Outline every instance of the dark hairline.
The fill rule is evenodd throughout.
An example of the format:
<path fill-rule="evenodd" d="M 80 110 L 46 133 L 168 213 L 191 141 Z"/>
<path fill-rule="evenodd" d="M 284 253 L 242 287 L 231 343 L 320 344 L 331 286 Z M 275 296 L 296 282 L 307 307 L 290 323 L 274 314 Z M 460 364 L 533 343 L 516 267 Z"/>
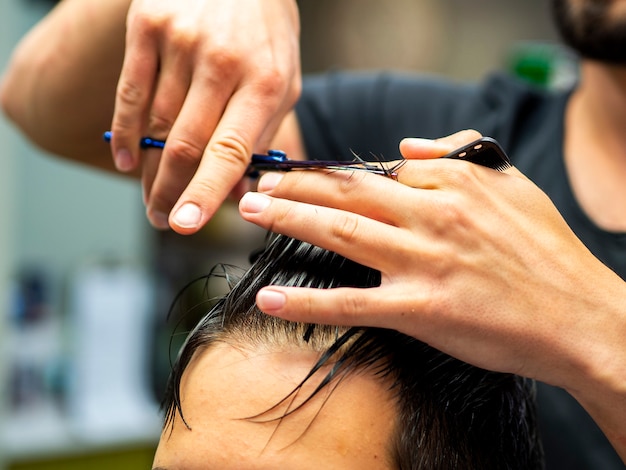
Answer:
<path fill-rule="evenodd" d="M 379 282 L 380 274 L 332 253 L 286 237 L 280 237 L 262 255 L 261 262 L 246 273 L 242 280 L 204 316 L 190 335 L 173 370 L 174 380 L 170 382 L 167 406 L 166 426 L 179 411 L 184 422 L 180 405 L 180 378 L 194 351 L 222 334 L 243 333 L 243 338 L 262 342 L 278 330 L 290 335 L 290 339 L 313 341 L 335 332 L 351 332 L 355 340 L 343 354 L 347 365 L 346 374 L 384 359 L 383 366 L 375 372 L 388 380 L 398 406 L 397 423 L 388 443 L 390 458 L 400 468 L 411 468 L 421 457 L 409 449 L 417 449 L 436 458 L 441 448 L 432 448 L 432 437 L 415 431 L 424 427 L 419 409 L 421 403 L 412 398 L 414 389 L 419 396 L 421 386 L 416 380 L 439 381 L 425 388 L 444 392 L 443 402 L 437 397 L 430 405 L 440 409 L 444 406 L 446 397 L 450 397 L 451 403 L 445 405 L 445 414 L 466 414 L 468 409 L 473 417 L 475 406 L 492 414 L 488 431 L 499 429 L 498 418 L 519 420 L 519 424 L 501 423 L 502 430 L 518 437 L 523 441 L 519 444 L 503 438 L 503 450 L 491 451 L 478 441 L 480 455 L 457 449 L 451 452 L 457 459 L 467 455 L 473 459 L 487 459 L 496 457 L 502 464 L 503 454 L 521 456 L 526 463 L 535 463 L 540 450 L 534 429 L 534 416 L 532 411 L 521 411 L 532 404 L 530 383 L 512 375 L 484 371 L 450 357 L 413 338 L 393 330 L 370 328 L 352 328 L 294 323 L 268 316 L 256 309 L 255 300 L 256 291 L 265 284 L 286 282 L 290 285 L 308 285 L 324 288 L 343 286 L 342 276 L 355 287 L 372 287 Z M 275 279 L 272 272 L 274 255 L 283 262 L 277 269 L 284 278 Z M 457 435 L 448 439 L 453 445 L 456 438 L 462 446 L 471 442 Z M 462 382 L 447 385 L 451 370 Z M 303 259 L 308 260 L 309 254 L 313 254 L 313 263 L 302 263 Z M 339 284 L 334 281 L 335 271 L 345 273 L 338 274 Z M 415 362 L 415 358 L 421 358 L 425 363 Z M 433 363 L 438 370 L 430 370 Z"/>

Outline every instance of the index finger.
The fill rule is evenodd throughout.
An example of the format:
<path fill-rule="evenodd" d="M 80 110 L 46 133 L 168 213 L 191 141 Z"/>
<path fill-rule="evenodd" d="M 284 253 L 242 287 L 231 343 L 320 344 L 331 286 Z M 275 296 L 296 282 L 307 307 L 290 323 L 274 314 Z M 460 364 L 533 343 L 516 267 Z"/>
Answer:
<path fill-rule="evenodd" d="M 198 168 L 187 187 L 181 195 L 170 215 L 170 226 L 180 234 L 193 234 L 212 217 L 231 191 L 242 178 L 250 161 L 253 150 L 266 128 L 275 117 L 281 103 L 276 103 L 277 99 L 271 96 L 261 96 L 257 93 L 252 93 L 239 90 L 231 98 L 217 127 L 204 152 Z"/>

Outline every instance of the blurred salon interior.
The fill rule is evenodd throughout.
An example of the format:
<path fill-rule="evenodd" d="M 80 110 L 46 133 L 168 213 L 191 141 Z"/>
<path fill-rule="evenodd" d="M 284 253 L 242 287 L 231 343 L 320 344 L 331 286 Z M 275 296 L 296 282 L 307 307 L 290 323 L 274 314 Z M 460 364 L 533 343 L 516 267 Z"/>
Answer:
<path fill-rule="evenodd" d="M 263 244 L 263 231 L 240 220 L 235 204 L 225 207 L 201 233 L 188 237 L 153 230 L 146 221 L 139 184 L 123 177 L 105 174 L 41 153 L 13 128 L 4 117 L 0 117 L 0 368 L 0 470 L 71 469 L 128 469 L 149 468 L 161 428 L 160 398 L 172 359 L 186 326 L 194 321 L 175 312 L 167 322 L 168 310 L 177 292 L 189 281 L 210 271 L 218 262 L 247 267 L 249 253 Z M 547 1 L 537 0 L 300 0 L 303 69 L 305 74 L 334 69 L 389 69 L 442 75 L 461 80 L 479 80 L 494 69 L 507 69 L 541 86 L 556 87 L 569 82 L 576 73 L 563 50 L 557 46 Z M 17 41 L 56 4 L 50 0 L 2 0 L 0 7 L 0 70 L 4 68 Z"/>

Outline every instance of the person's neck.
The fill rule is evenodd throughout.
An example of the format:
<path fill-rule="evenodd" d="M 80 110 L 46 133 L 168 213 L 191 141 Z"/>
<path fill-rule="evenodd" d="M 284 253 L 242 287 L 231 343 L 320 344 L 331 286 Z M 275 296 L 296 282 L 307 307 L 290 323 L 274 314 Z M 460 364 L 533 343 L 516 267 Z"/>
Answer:
<path fill-rule="evenodd" d="M 566 167 L 574 193 L 584 211 L 598 226 L 609 231 L 626 232 L 626 150 L 626 66 L 611 66 L 597 62 L 585 61 L 581 64 L 581 78 L 579 86 L 573 94 L 566 110 L 564 151 Z"/>

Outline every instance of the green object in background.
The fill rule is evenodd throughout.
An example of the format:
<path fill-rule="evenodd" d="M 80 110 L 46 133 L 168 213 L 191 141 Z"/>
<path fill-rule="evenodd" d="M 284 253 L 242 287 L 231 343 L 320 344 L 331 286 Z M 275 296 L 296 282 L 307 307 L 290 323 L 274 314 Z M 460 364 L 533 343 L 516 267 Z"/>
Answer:
<path fill-rule="evenodd" d="M 507 62 L 508 68 L 511 73 L 537 86 L 549 88 L 570 86 L 577 78 L 577 71 L 576 60 L 569 51 L 560 45 L 538 42 L 524 42 L 515 46 L 508 55 Z"/>
<path fill-rule="evenodd" d="M 155 446 L 145 446 L 147 447 L 136 448 L 118 449 L 71 456 L 50 458 L 43 460 L 26 461 L 11 463 L 6 470 L 109 470 L 113 469 L 118 470 L 137 470 L 150 469 L 152 464 L 155 450 Z"/>
<path fill-rule="evenodd" d="M 520 55 L 513 64 L 512 71 L 518 76 L 538 85 L 547 86 L 550 80 L 552 65 L 550 58 L 545 56 L 539 55 L 530 54 L 526 55 Z"/>

